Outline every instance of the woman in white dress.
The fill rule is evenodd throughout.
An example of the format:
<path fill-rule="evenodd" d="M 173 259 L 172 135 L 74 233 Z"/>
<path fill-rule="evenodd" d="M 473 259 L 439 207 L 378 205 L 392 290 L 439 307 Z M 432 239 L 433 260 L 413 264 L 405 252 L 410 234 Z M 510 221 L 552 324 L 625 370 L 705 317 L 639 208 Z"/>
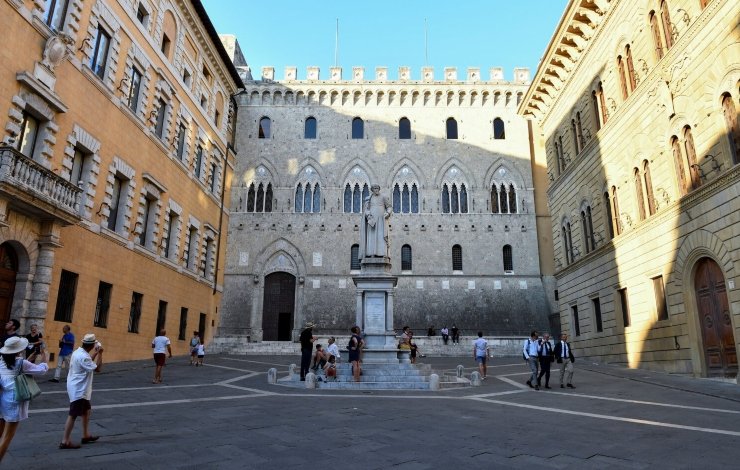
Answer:
<path fill-rule="evenodd" d="M 20 368 L 24 374 L 35 375 L 45 374 L 48 370 L 46 352 L 40 354 L 42 363 L 36 364 L 24 359 L 22 355 L 28 345 L 28 339 L 19 337 L 10 337 L 5 342 L 4 346 L 0 350 L 0 386 L 2 390 L 0 397 L 0 462 L 4 456 L 17 430 L 19 422 L 28 418 L 28 410 L 30 401 L 16 401 L 14 397 L 15 391 L 15 378 Z M 36 360 L 36 352 L 28 358 L 32 360 Z"/>

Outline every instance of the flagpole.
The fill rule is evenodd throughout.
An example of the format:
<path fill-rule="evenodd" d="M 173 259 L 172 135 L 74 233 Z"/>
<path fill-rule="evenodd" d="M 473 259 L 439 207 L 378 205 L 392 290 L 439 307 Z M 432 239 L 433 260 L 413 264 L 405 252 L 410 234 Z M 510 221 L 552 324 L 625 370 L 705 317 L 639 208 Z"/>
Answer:
<path fill-rule="evenodd" d="M 427 20 L 425 17 L 424 22 L 425 43 L 425 66 L 428 66 L 428 41 L 427 24 Z"/>
<path fill-rule="evenodd" d="M 335 57 L 334 66 L 337 67 L 338 65 L 338 50 L 339 30 L 339 26 L 338 17 L 336 20 L 336 24 L 335 45 Z"/>

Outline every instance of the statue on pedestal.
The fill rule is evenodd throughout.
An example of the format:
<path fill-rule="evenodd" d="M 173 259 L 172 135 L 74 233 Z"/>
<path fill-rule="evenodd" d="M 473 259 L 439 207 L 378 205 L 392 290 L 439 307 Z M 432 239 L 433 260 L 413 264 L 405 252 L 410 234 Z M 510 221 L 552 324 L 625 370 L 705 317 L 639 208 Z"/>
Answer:
<path fill-rule="evenodd" d="M 361 226 L 361 239 L 359 257 L 361 259 L 368 257 L 389 257 L 389 219 L 392 213 L 392 205 L 386 197 L 380 194 L 380 186 L 376 184 L 371 186 L 371 195 L 363 202 L 363 216 Z"/>

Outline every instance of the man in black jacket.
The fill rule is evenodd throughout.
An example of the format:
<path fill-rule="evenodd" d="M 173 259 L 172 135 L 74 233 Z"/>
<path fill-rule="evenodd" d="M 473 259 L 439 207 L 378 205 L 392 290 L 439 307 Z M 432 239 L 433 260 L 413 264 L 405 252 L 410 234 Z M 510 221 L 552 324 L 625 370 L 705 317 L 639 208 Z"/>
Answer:
<path fill-rule="evenodd" d="M 309 370 L 313 349 L 313 344 L 316 338 L 313 334 L 312 330 L 316 325 L 312 322 L 307 322 L 304 330 L 300 333 L 301 353 L 301 359 L 300 380 L 305 382 L 305 377 Z"/>
<path fill-rule="evenodd" d="M 571 346 L 567 341 L 567 334 L 563 333 L 561 336 L 561 341 L 556 344 L 554 350 L 555 357 L 557 362 L 560 366 L 560 387 L 564 389 L 564 376 L 568 376 L 566 382 L 568 388 L 576 388 L 572 384 L 572 380 L 574 369 L 573 363 L 575 361 Z"/>
<path fill-rule="evenodd" d="M 550 389 L 549 383 L 550 377 L 551 363 L 554 357 L 552 344 L 550 342 L 550 337 L 549 333 L 544 333 L 539 345 L 539 349 L 538 358 L 540 367 L 540 371 L 537 380 L 537 386 L 541 386 L 541 380 L 544 375 L 545 378 L 545 388 Z"/>

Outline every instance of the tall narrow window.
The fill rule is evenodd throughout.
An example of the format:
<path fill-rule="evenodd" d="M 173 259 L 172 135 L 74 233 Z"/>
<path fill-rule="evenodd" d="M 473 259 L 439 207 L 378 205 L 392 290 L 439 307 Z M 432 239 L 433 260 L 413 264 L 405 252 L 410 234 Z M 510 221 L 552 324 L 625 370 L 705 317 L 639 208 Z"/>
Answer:
<path fill-rule="evenodd" d="M 603 124 L 605 124 L 608 120 L 608 115 L 606 106 L 605 101 L 605 96 L 603 88 L 603 83 L 599 81 L 598 88 L 598 93 L 599 102 L 601 113 Z"/>
<path fill-rule="evenodd" d="M 452 248 L 452 263 L 453 271 L 463 271 L 462 254 L 462 249 L 460 245 L 454 245 Z"/>
<path fill-rule="evenodd" d="M 105 74 L 108 56 L 108 52 L 110 43 L 110 36 L 103 28 L 99 26 L 96 35 L 93 52 L 90 61 L 90 67 L 95 74 L 101 79 L 105 78 Z"/>
<path fill-rule="evenodd" d="M 402 194 L 402 213 L 409 213 L 410 211 L 410 196 L 409 189 L 407 184 L 404 184 Z"/>
<path fill-rule="evenodd" d="M 33 158 L 38 137 L 39 129 L 39 120 L 27 112 L 25 110 L 22 114 L 21 131 L 17 143 L 17 149 L 28 158 Z"/>
<path fill-rule="evenodd" d="M 662 275 L 656 277 L 652 279 L 653 283 L 655 299 L 657 318 L 658 321 L 667 320 L 668 318 L 668 312 L 666 299 L 664 287 L 663 277 Z"/>
<path fill-rule="evenodd" d="M 265 199 L 264 212 L 272 212 L 273 200 L 273 189 L 271 183 L 267 183 L 267 188 L 265 194 Z"/>
<path fill-rule="evenodd" d="M 156 327 L 154 335 L 158 337 L 162 329 L 165 329 L 166 325 L 166 316 L 167 302 L 160 300 L 159 303 L 157 317 Z"/>
<path fill-rule="evenodd" d="M 161 51 L 165 56 L 169 57 L 170 49 L 171 45 L 171 41 L 166 33 L 163 33 L 162 37 L 161 50 Z"/>
<path fill-rule="evenodd" d="M 560 170 L 561 174 L 566 169 L 567 163 L 565 159 L 564 149 L 563 145 L 562 136 L 558 136 L 557 142 L 560 145 L 556 146 L 556 150 L 559 150 L 559 153 L 558 157 Z"/>
<path fill-rule="evenodd" d="M 566 222 L 566 230 L 568 249 L 571 259 L 570 261 L 573 262 L 575 261 L 575 253 L 573 249 L 572 237 L 572 233 L 571 226 L 570 222 Z"/>
<path fill-rule="evenodd" d="M 212 271 L 214 264 L 214 249 L 215 243 L 214 239 L 209 236 L 206 239 L 205 251 L 204 255 L 205 259 L 205 263 L 203 263 L 203 269 L 201 275 L 208 280 L 212 280 Z"/>
<path fill-rule="evenodd" d="M 629 89 L 628 91 L 624 60 L 620 54 L 617 58 L 617 65 L 618 77 L 623 100 L 627 99 L 629 95 Z"/>
<path fill-rule="evenodd" d="M 509 186 L 508 197 L 509 213 L 513 213 L 511 214 L 517 213 L 517 206 L 516 191 L 512 183 Z"/>
<path fill-rule="evenodd" d="M 571 138 L 572 136 L 574 154 L 577 155 L 579 154 L 581 149 L 580 146 L 580 141 L 577 134 L 576 123 L 575 119 L 572 119 L 571 122 Z"/>
<path fill-rule="evenodd" d="M 588 228 L 588 232 L 592 250 L 595 250 L 596 246 L 595 236 L 594 234 L 592 214 L 591 207 L 587 205 L 586 212 L 586 220 Z"/>
<path fill-rule="evenodd" d="M 591 251 L 590 238 L 588 230 L 588 226 L 586 218 L 586 214 L 585 210 L 582 210 L 580 216 L 581 214 L 582 237 L 586 253 L 589 253 Z"/>
<path fill-rule="evenodd" d="M 187 253 L 186 268 L 192 271 L 196 270 L 195 269 L 198 256 L 198 229 L 192 225 L 189 230 L 186 249 Z"/>
<path fill-rule="evenodd" d="M 639 220 L 644 220 L 646 216 L 644 195 L 642 185 L 642 179 L 638 168 L 633 168 L 633 179 L 635 187 L 636 201 L 638 210 Z"/>
<path fill-rule="evenodd" d="M 361 265 L 359 257 L 359 245 L 354 243 L 351 247 L 351 253 L 350 268 L 353 272 L 361 269 Z"/>
<path fill-rule="evenodd" d="M 505 245 L 503 248 L 503 264 L 505 272 L 513 272 L 513 260 L 512 247 L 509 245 Z"/>
<path fill-rule="evenodd" d="M 178 226 L 179 216 L 174 211 L 170 211 L 167 224 L 167 230 L 166 234 L 164 250 L 164 254 L 165 258 L 170 259 L 176 256 L 175 249 L 176 249 L 175 244 L 177 237 L 176 231 Z"/>
<path fill-rule="evenodd" d="M 575 337 L 580 336 L 580 329 L 579 314 L 577 305 L 573 305 L 571 308 L 572 312 L 572 317 L 574 329 Z"/>
<path fill-rule="evenodd" d="M 649 15 L 649 20 L 651 32 L 656 58 L 657 60 L 661 60 L 664 54 L 663 47 L 657 15 L 655 11 L 651 11 Z"/>
<path fill-rule="evenodd" d="M 303 212 L 308 213 L 312 212 L 313 192 L 310 184 L 306 184 L 304 191 Z"/>
<path fill-rule="evenodd" d="M 85 169 L 89 166 L 92 155 L 83 151 L 75 146 L 69 182 L 81 188 L 84 183 L 85 175 Z"/>
<path fill-rule="evenodd" d="M 408 118 L 403 117 L 399 121 L 399 139 L 405 140 L 407 139 L 411 139 L 411 124 Z"/>
<path fill-rule="evenodd" d="M 139 238 L 139 244 L 147 249 L 152 245 L 154 236 L 154 228 L 157 206 L 157 200 L 149 195 L 145 195 L 144 202 L 141 232 Z"/>
<path fill-rule="evenodd" d="M 320 184 L 316 183 L 313 194 L 313 199 L 312 212 L 317 213 L 321 212 L 321 191 Z"/>
<path fill-rule="evenodd" d="M 258 212 L 260 211 L 255 209 L 255 199 L 256 195 L 255 184 L 251 183 L 248 190 L 247 197 L 247 206 L 246 211 L 251 213 L 252 212 Z"/>
<path fill-rule="evenodd" d="M 622 230 L 620 219 L 619 214 L 620 216 L 617 190 L 616 186 L 612 186 L 611 191 L 611 201 L 612 217 L 614 224 L 614 231 L 616 235 L 620 235 Z"/>
<path fill-rule="evenodd" d="M 453 184 L 451 188 L 450 195 L 450 209 L 451 213 L 459 213 L 459 197 L 457 185 Z"/>
<path fill-rule="evenodd" d="M 674 163 L 676 166 L 676 172 L 678 177 L 678 181 L 679 191 L 680 195 L 685 195 L 688 191 L 686 176 L 682 154 L 679 141 L 676 136 L 672 136 L 671 141 L 671 147 L 674 159 Z"/>
<path fill-rule="evenodd" d="M 444 184 L 442 190 L 442 212 L 445 213 L 450 213 L 449 193 L 449 189 L 447 184 Z"/>
<path fill-rule="evenodd" d="M 356 213 L 360 213 L 362 210 L 362 196 L 359 184 L 355 184 L 352 195 L 352 212 Z"/>
<path fill-rule="evenodd" d="M 572 263 L 571 254 L 569 247 L 568 240 L 567 226 L 564 223 L 561 227 L 561 242 L 565 260 L 565 264 L 568 265 Z"/>
<path fill-rule="evenodd" d="M 188 309 L 184 307 L 181 308 L 178 335 L 178 340 L 186 340 Z"/>
<path fill-rule="evenodd" d="M 143 26 L 147 26 L 149 17 L 150 16 L 148 12 L 142 3 L 139 3 L 136 14 L 137 19 Z"/>
<path fill-rule="evenodd" d="M 180 123 L 178 130 L 177 145 L 176 154 L 178 159 L 182 161 L 185 153 L 185 146 L 186 128 L 184 124 Z"/>
<path fill-rule="evenodd" d="M 402 268 L 401 266 L 402 271 L 412 271 L 412 250 L 410 245 L 404 244 L 401 251 L 401 260 Z"/>
<path fill-rule="evenodd" d="M 738 120 L 735 106 L 732 97 L 729 93 L 725 93 L 722 98 L 722 107 L 725 120 L 727 136 L 733 164 L 737 164 L 740 163 L 740 126 L 738 126 Z"/>
<path fill-rule="evenodd" d="M 584 145 L 584 139 L 581 119 L 580 112 L 576 112 L 576 128 L 578 143 L 578 150 L 579 152 L 583 149 Z"/>
<path fill-rule="evenodd" d="M 44 22 L 49 26 L 56 31 L 61 31 L 63 28 L 67 11 L 68 0 L 45 0 L 45 4 Z"/>
<path fill-rule="evenodd" d="M 701 186 L 702 182 L 700 172 L 700 168 L 697 161 L 695 148 L 691 128 L 687 125 L 684 129 L 684 141 L 686 153 L 686 157 L 691 181 L 691 189 L 695 189 Z"/>
<path fill-rule="evenodd" d="M 400 213 L 401 211 L 401 193 L 400 188 L 398 184 L 394 184 L 393 196 L 393 200 L 392 204 L 394 213 Z"/>
<path fill-rule="evenodd" d="M 453 118 L 448 118 L 446 122 L 446 139 L 458 139 L 458 128 L 457 121 Z"/>
<path fill-rule="evenodd" d="M 670 18 L 668 4 L 667 0 L 663 0 L 660 5 L 660 13 L 663 26 L 664 37 L 666 46 L 666 49 L 670 49 L 673 44 L 673 37 L 672 33 L 673 31 L 672 24 Z"/>
<path fill-rule="evenodd" d="M 655 198 L 654 196 L 650 171 L 649 164 L 648 160 L 643 160 L 643 178 L 645 186 L 648 209 L 650 215 L 655 214 L 656 210 Z"/>
<path fill-rule="evenodd" d="M 467 194 L 466 186 L 465 184 L 461 184 L 459 198 L 460 196 L 460 212 L 463 213 L 468 213 Z"/>
<path fill-rule="evenodd" d="M 594 317 L 596 328 L 596 332 L 603 332 L 602 314 L 600 304 L 600 300 L 598 297 L 592 299 L 592 303 L 593 307 Z"/>
<path fill-rule="evenodd" d="M 100 281 L 97 296 L 94 318 L 94 326 L 97 327 L 106 328 L 110 304 L 112 289 L 112 285 L 106 282 Z"/>
<path fill-rule="evenodd" d="M 142 310 L 143 298 L 143 294 L 135 292 L 133 292 L 131 302 L 128 328 L 128 332 L 133 333 L 139 333 L 139 323 L 141 315 Z"/>
<path fill-rule="evenodd" d="M 504 121 L 500 118 L 495 118 L 493 122 L 493 127 L 494 139 L 505 139 L 505 128 Z"/>
<path fill-rule="evenodd" d="M 491 191 L 491 213 L 492 213 L 496 214 L 500 212 L 499 205 L 499 199 L 498 190 L 496 185 L 495 182 L 492 186 Z"/>
<path fill-rule="evenodd" d="M 304 127 L 304 139 L 317 139 L 317 121 L 315 117 L 310 117 L 306 119 Z"/>
<path fill-rule="evenodd" d="M 295 200 L 294 211 L 295 213 L 299 213 L 303 212 L 303 192 L 302 185 L 299 183 L 296 188 L 295 195 Z"/>
<path fill-rule="evenodd" d="M 132 111 L 136 112 L 138 108 L 142 76 L 142 73 L 134 66 L 131 73 L 131 83 L 129 88 L 128 99 L 128 106 Z"/>
<path fill-rule="evenodd" d="M 418 190 L 416 184 L 413 184 L 411 190 L 411 212 L 414 213 L 419 213 L 418 194 Z"/>
<path fill-rule="evenodd" d="M 591 94 L 591 99 L 592 109 L 594 116 L 594 120 L 597 131 L 601 129 L 602 124 L 601 119 L 601 115 L 599 107 L 599 100 L 595 89 Z"/>
<path fill-rule="evenodd" d="M 211 193 L 216 194 L 217 185 L 218 177 L 218 165 L 215 161 L 211 163 L 210 174 L 210 188 L 209 188 Z"/>
<path fill-rule="evenodd" d="M 196 154 L 194 164 L 194 174 L 198 180 L 201 178 L 202 171 L 203 157 L 203 148 L 201 145 L 197 145 Z"/>
<path fill-rule="evenodd" d="M 352 120 L 351 135 L 352 139 L 364 139 L 364 122 L 360 117 L 356 117 Z"/>
<path fill-rule="evenodd" d="M 76 291 L 78 279 L 78 274 L 73 272 L 62 269 L 61 274 L 54 318 L 55 321 L 70 323 L 72 320 L 76 295 Z"/>
<path fill-rule="evenodd" d="M 509 212 L 508 203 L 508 199 L 505 185 L 502 184 L 500 187 L 499 196 L 500 200 L 499 201 L 500 212 L 503 213 L 507 213 Z"/>
<path fill-rule="evenodd" d="M 610 240 L 615 237 L 615 221 L 612 210 L 610 196 L 608 192 L 603 193 L 604 205 L 604 214 L 606 221 L 607 232 Z"/>
<path fill-rule="evenodd" d="M 636 87 L 636 82 L 633 62 L 630 45 L 626 45 L 625 50 L 625 55 L 627 70 L 627 74 L 631 90 L 634 91 Z"/>
<path fill-rule="evenodd" d="M 130 182 L 119 174 L 115 174 L 113 180 L 111 199 L 107 224 L 108 229 L 114 231 L 119 232 L 122 228 L 125 216 L 126 203 Z"/>
<path fill-rule="evenodd" d="M 258 137 L 260 139 L 271 139 L 271 121 L 269 117 L 262 117 L 259 122 Z"/>
<path fill-rule="evenodd" d="M 622 316 L 623 326 L 626 327 L 630 326 L 631 322 L 631 318 L 628 301 L 627 288 L 622 288 L 617 291 L 619 296 L 621 312 Z"/>
<path fill-rule="evenodd" d="M 163 138 L 167 112 L 167 105 L 166 101 L 159 97 L 158 102 L 158 107 L 155 128 L 155 135 L 161 139 Z"/>
<path fill-rule="evenodd" d="M 352 191 L 349 183 L 346 183 L 344 191 L 344 212 L 349 213 L 353 212 L 352 207 Z M 394 212 L 399 212 L 394 207 Z M 394 201 L 395 204 L 395 198 Z"/>

